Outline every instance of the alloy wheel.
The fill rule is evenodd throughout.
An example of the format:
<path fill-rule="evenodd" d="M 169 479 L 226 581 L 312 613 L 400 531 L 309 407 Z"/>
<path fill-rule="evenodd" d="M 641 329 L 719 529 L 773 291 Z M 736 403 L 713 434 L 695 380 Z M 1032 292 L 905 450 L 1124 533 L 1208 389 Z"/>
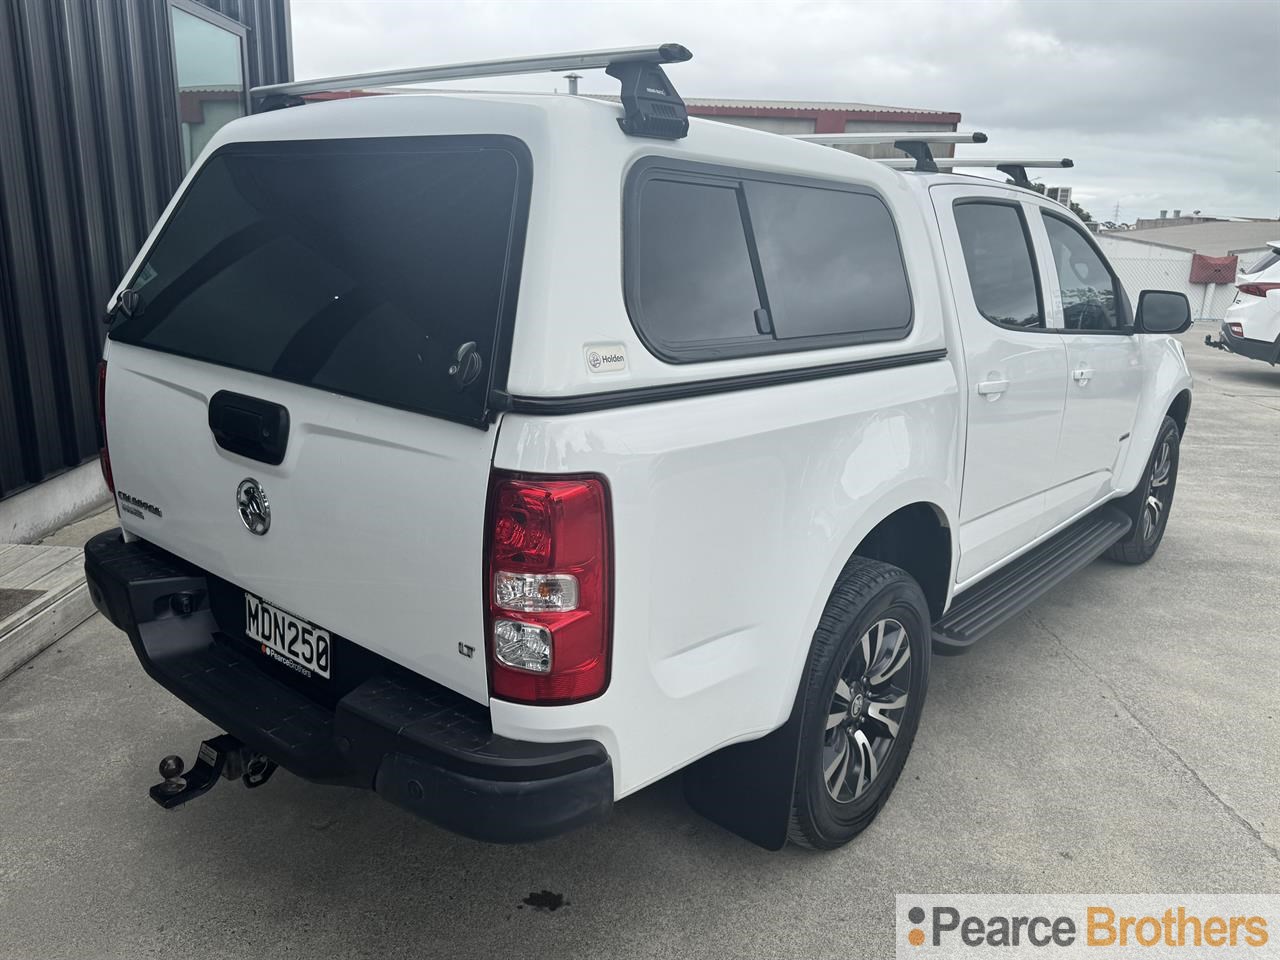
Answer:
<path fill-rule="evenodd" d="M 910 647 L 907 630 L 897 619 L 885 618 L 872 625 L 853 646 L 838 676 L 825 727 L 822 755 L 823 780 L 829 795 L 838 803 L 851 803 L 864 795 L 884 766 L 897 738 L 908 700 L 911 680 Z"/>
<path fill-rule="evenodd" d="M 1144 541 L 1149 543 L 1154 540 L 1160 531 L 1162 522 L 1167 513 L 1171 496 L 1171 480 L 1173 456 L 1171 442 L 1167 438 L 1162 441 L 1154 462 L 1144 505 L 1142 519 L 1142 532 Z"/>

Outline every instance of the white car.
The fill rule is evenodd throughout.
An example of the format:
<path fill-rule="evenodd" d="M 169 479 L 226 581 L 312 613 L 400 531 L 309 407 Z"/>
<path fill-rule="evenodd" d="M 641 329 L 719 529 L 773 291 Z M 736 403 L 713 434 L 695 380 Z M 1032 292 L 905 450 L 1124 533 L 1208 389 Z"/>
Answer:
<path fill-rule="evenodd" d="M 1268 242 L 1268 253 L 1250 265 L 1248 270 L 1239 274 L 1237 280 L 1238 295 L 1227 311 L 1221 326 L 1220 339 L 1215 342 L 1211 336 L 1206 336 L 1206 344 L 1230 351 L 1243 356 L 1266 361 L 1273 365 L 1280 362 L 1280 241 Z"/>
<path fill-rule="evenodd" d="M 888 165 L 782 136 L 688 117 L 658 64 L 688 57 L 672 46 L 536 61 L 547 69 L 605 65 L 623 84 L 622 104 L 572 96 L 448 92 L 347 99 L 271 110 L 223 126 L 180 187 L 116 293 L 101 377 L 107 474 L 122 524 L 86 546 L 87 582 L 100 610 L 126 632 L 148 675 L 227 732 L 204 743 L 191 769 L 167 756 L 152 799 L 176 807 L 229 776 L 256 787 L 279 765 L 311 781 L 360 785 L 446 828 L 489 841 L 535 840 L 605 816 L 615 802 L 679 770 L 694 808 L 762 846 L 838 847 L 869 824 L 897 782 L 922 714 L 932 650 L 959 652 L 1099 554 L 1134 564 L 1153 556 L 1167 527 L 1192 382 L 1174 334 L 1191 323 L 1185 296 L 1145 291 L 1134 310 L 1088 231 L 1062 206 L 1017 185 Z M 265 91 L 282 108 L 321 83 Z"/>

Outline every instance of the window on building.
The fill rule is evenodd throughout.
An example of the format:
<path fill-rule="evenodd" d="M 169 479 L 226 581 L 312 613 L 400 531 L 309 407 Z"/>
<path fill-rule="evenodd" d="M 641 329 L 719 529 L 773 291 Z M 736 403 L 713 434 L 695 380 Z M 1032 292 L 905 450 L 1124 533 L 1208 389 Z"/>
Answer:
<path fill-rule="evenodd" d="M 174 67 L 177 89 L 179 124 L 184 171 L 189 168 L 216 132 L 227 123 L 246 114 L 248 87 L 245 68 L 243 28 L 233 29 L 234 24 L 212 13 L 193 12 L 193 6 L 175 4 L 170 6 Z"/>
<path fill-rule="evenodd" d="M 626 249 L 627 305 L 636 330 L 655 354 L 674 363 L 905 338 L 912 325 L 912 301 L 896 230 L 888 209 L 878 195 L 858 190 L 708 172 L 712 168 L 691 164 L 681 170 L 641 169 L 628 188 Z"/>
<path fill-rule="evenodd" d="M 966 201 L 955 204 L 954 214 L 975 305 L 985 318 L 999 325 L 1022 329 L 1043 329 L 1045 325 L 1037 273 L 1025 224 L 1020 207 L 1011 204 Z"/>
<path fill-rule="evenodd" d="M 1065 329 L 1084 331 L 1118 331 L 1128 327 L 1127 305 L 1117 279 L 1092 244 L 1080 229 L 1060 217 L 1041 211 L 1055 264 L 1061 293 Z"/>

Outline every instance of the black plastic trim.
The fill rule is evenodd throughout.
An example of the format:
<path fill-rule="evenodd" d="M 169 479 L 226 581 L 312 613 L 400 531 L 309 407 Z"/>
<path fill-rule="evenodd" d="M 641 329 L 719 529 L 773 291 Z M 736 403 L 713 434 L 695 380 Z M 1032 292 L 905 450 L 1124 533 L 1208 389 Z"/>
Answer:
<path fill-rule="evenodd" d="M 606 816 L 614 804 L 611 760 L 602 744 L 592 740 L 546 743 L 515 740 L 493 733 L 487 708 L 419 676 L 371 675 L 330 705 L 276 679 L 260 667 L 268 661 L 242 649 L 223 634 L 209 602 L 209 576 L 198 568 L 139 539 L 126 544 L 117 529 L 94 536 L 85 546 L 85 572 L 91 601 L 113 624 L 125 631 L 145 672 L 160 685 L 241 742 L 306 780 L 372 789 L 391 802 L 468 837 L 494 842 L 519 842 L 545 838 Z"/>
<path fill-rule="evenodd" d="M 220 447 L 238 455 L 272 465 L 278 465 L 283 462 L 288 443 L 290 420 L 288 409 L 281 404 L 221 389 L 211 397 L 208 407 L 208 423 L 215 440 Z"/>
<path fill-rule="evenodd" d="M 647 403 L 661 402 L 842 376 L 938 361 L 947 358 L 947 349 L 939 349 L 808 367 L 774 370 L 723 378 L 639 387 L 608 392 L 561 397 L 535 397 L 502 395 L 491 400 L 491 404 L 512 412 L 541 415 L 561 415 L 591 412 Z"/>
<path fill-rule="evenodd" d="M 1247 358 L 1261 360 L 1274 365 L 1280 361 L 1280 339 L 1274 342 L 1270 342 L 1242 337 L 1237 337 L 1229 330 L 1227 321 L 1223 321 L 1220 328 L 1220 336 L 1228 351 Z"/>
<path fill-rule="evenodd" d="M 1049 590 L 1095 559 L 1130 531 L 1133 522 L 1114 501 L 1100 507 L 969 588 L 955 598 L 944 616 L 933 624 L 933 652 L 943 655 L 960 653 L 1020 612 Z"/>
<path fill-rule="evenodd" d="M 867 186 L 839 181 L 653 155 L 639 158 L 627 172 L 623 194 L 623 292 L 626 309 L 634 331 L 649 352 L 668 364 L 685 364 L 808 351 L 855 344 L 899 341 L 909 336 L 915 325 L 914 293 L 898 227 L 893 210 L 879 191 Z M 738 193 L 742 224 L 762 307 L 769 309 L 768 294 L 751 217 L 747 184 L 754 181 L 857 194 L 876 198 L 888 213 L 906 282 L 910 311 L 905 326 L 862 331 L 789 338 L 764 336 L 675 344 L 661 341 L 647 334 L 638 302 L 633 251 L 637 248 L 643 187 L 654 178 L 733 189 Z"/>

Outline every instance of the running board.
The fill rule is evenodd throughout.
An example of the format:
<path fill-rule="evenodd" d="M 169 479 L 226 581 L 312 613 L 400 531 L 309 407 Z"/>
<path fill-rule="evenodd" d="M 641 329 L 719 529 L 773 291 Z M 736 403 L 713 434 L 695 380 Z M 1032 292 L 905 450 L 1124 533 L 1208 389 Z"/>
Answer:
<path fill-rule="evenodd" d="M 1101 507 L 967 590 L 956 599 L 944 617 L 933 625 L 933 652 L 942 656 L 963 653 L 975 642 L 1023 610 L 1056 585 L 1091 562 L 1129 532 L 1132 523 L 1116 506 Z"/>

